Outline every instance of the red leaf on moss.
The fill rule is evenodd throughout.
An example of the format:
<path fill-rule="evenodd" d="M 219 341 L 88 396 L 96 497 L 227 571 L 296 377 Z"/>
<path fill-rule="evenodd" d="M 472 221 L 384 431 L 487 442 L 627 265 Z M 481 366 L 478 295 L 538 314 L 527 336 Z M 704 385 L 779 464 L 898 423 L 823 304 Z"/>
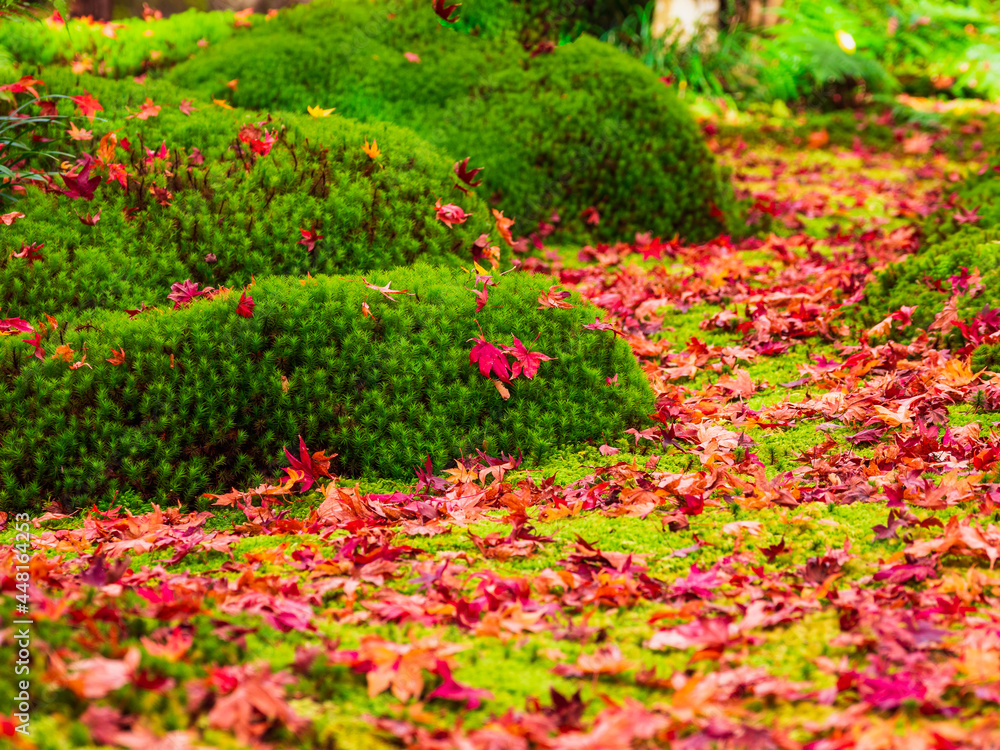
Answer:
<path fill-rule="evenodd" d="M 247 295 L 245 290 L 241 295 L 237 308 L 237 312 L 241 317 L 250 318 L 253 316 L 253 311 L 255 304 L 253 298 Z"/>
<path fill-rule="evenodd" d="M 479 708 L 483 699 L 492 699 L 493 695 L 489 690 L 473 688 L 459 683 L 453 678 L 449 665 L 443 660 L 438 659 L 433 673 L 441 677 L 444 682 L 427 696 L 428 700 L 435 699 L 458 701 L 466 701 L 466 709 L 473 710 Z"/>
<path fill-rule="evenodd" d="M 512 369 L 512 377 L 514 378 L 523 373 L 527 379 L 532 379 L 535 375 L 539 366 L 542 361 L 550 361 L 552 358 L 539 352 L 530 352 L 515 335 L 514 340 L 514 347 L 506 349 L 508 353 L 516 359 Z"/>
<path fill-rule="evenodd" d="M 75 97 L 71 99 L 76 105 L 81 114 L 93 120 L 94 114 L 98 111 L 103 111 L 101 104 L 85 89 L 83 94 Z"/>
<path fill-rule="evenodd" d="M 318 233 L 314 225 L 311 230 L 299 229 L 302 238 L 296 243 L 305 246 L 308 252 L 312 252 L 314 249 L 317 241 L 324 238 L 324 236 Z"/>
<path fill-rule="evenodd" d="M 463 161 L 455 163 L 453 168 L 455 173 L 460 179 L 471 187 L 477 187 L 482 184 L 482 180 L 475 180 L 476 175 L 484 169 L 482 167 L 471 169 L 468 168 L 468 163 L 471 157 L 466 157 Z"/>
<path fill-rule="evenodd" d="M 167 298 L 174 302 L 174 309 L 178 309 L 188 304 L 197 297 L 206 294 L 209 290 L 198 290 L 199 284 L 188 279 L 183 282 L 179 282 L 172 284 L 170 293 Z"/>
<path fill-rule="evenodd" d="M 458 15 L 452 16 L 451 14 L 457 10 L 461 3 L 449 5 L 445 6 L 445 0 L 435 0 L 434 5 L 434 11 L 437 16 L 447 23 L 456 23 L 459 19 Z"/>
<path fill-rule="evenodd" d="M 325 456 L 321 450 L 310 455 L 304 441 L 300 434 L 299 439 L 299 459 L 292 457 L 286 446 L 284 449 L 286 456 L 291 464 L 291 468 L 303 474 L 299 480 L 300 484 L 300 491 L 307 492 L 319 476 L 331 477 L 328 471 L 330 460 L 337 455 Z M 293 476 L 290 471 L 286 468 L 289 477 Z"/>
<path fill-rule="evenodd" d="M 483 337 L 478 337 L 467 340 L 477 342 L 471 351 L 469 357 L 470 364 L 477 364 L 481 373 L 484 377 L 491 378 L 495 377 L 504 382 L 509 382 L 511 373 L 510 365 L 506 357 L 506 352 L 488 341 Z"/>

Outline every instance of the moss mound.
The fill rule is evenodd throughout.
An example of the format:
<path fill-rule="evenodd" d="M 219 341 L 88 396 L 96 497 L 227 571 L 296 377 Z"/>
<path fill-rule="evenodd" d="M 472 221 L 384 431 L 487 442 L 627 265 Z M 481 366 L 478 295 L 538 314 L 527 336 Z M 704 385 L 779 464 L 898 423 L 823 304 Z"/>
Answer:
<path fill-rule="evenodd" d="M 75 63 L 84 71 L 119 78 L 159 70 L 186 59 L 191 55 L 234 34 L 245 33 L 248 28 L 238 27 L 232 11 L 205 13 L 193 9 L 161 19 L 124 19 L 108 25 L 86 19 L 72 18 L 62 25 L 49 21 L 26 23 L 8 22 L 0 23 L 0 49 L 7 50 L 14 59 L 44 66 Z M 265 18 L 259 15 L 244 23 L 265 23 Z"/>
<path fill-rule="evenodd" d="M 980 174 L 973 174 L 955 190 L 958 200 L 956 207 L 943 209 L 929 217 L 924 226 L 925 238 L 921 252 L 881 272 L 866 291 L 864 304 L 858 311 L 866 323 L 872 323 L 904 305 L 918 305 L 912 319 L 917 327 L 927 329 L 954 291 L 965 292 L 962 288 L 954 289 L 954 283 L 962 284 L 964 275 L 978 268 L 984 289 L 978 295 L 960 294 L 957 307 L 960 318 L 968 318 L 984 308 L 1000 308 L 1000 172 L 991 168 Z M 970 221 L 966 216 L 973 211 L 979 218 Z"/>
<path fill-rule="evenodd" d="M 44 313 L 60 316 L 96 308 L 122 309 L 162 303 L 172 284 L 188 278 L 210 286 L 249 284 L 251 276 L 325 274 L 388 268 L 422 259 L 438 264 L 470 264 L 474 240 L 495 228 L 487 207 L 475 196 L 466 196 L 454 189 L 450 162 L 408 130 L 383 123 L 363 124 L 336 117 L 317 119 L 289 114 L 274 119 L 225 109 L 200 99 L 188 116 L 178 106 L 191 97 L 165 83 L 138 84 L 86 77 L 81 83 L 105 108 L 91 124 L 95 139 L 87 146 L 97 155 L 100 136 L 113 131 L 133 144 L 130 153 L 119 146 L 113 158 L 127 168 L 126 190 L 99 165 L 91 170 L 100 180 L 91 201 L 31 188 L 17 208 L 27 217 L 5 230 L 5 242 L 10 249 L 43 242 L 42 262 L 9 257 L 0 262 L 0 306 L 10 315 L 36 319 Z M 473 216 L 450 228 L 436 218 L 435 201 L 456 202 Z M 145 120 L 124 119 L 148 98 L 161 107 L 158 115 Z M 47 76 L 50 89 L 80 92 L 60 74 Z M 365 142 L 377 142 L 382 154 L 374 160 L 362 149 Z M 320 236 L 311 251 L 299 242 L 314 229 Z M 91 227 L 78 218 L 99 211 L 101 220 Z M 255 145 L 274 138 L 266 154 L 254 152 Z M 67 189 L 59 179 L 54 187 Z"/>
<path fill-rule="evenodd" d="M 533 59 L 515 41 L 483 39 L 444 28 L 425 4 L 380 2 L 319 2 L 296 8 L 266 24 L 216 45 L 170 72 L 172 82 L 217 98 L 230 95 L 240 107 L 304 112 L 308 106 L 337 107 L 338 113 L 366 121 L 385 120 L 406 124 L 434 146 L 484 169 L 479 193 L 518 220 L 517 229 L 526 234 L 556 211 L 562 219 L 557 228 L 565 238 L 618 239 L 639 229 L 700 240 L 726 230 L 735 208 L 731 187 L 719 172 L 687 110 L 648 68 L 608 45 L 586 36 Z M 600 214 L 600 224 L 594 224 L 590 206 Z M 234 93 L 226 85 L 233 79 L 240 81 Z M 404 53 L 418 54 L 420 63 L 411 62 Z"/>
<path fill-rule="evenodd" d="M 487 38 L 512 38 L 526 46 L 533 46 L 544 40 L 559 41 L 563 39 L 575 39 L 583 33 L 601 34 L 620 24 L 633 9 L 634 3 L 627 0 L 575 0 L 571 2 L 558 0 L 465 0 L 456 14 L 460 17 L 453 28 Z"/>
<path fill-rule="evenodd" d="M 514 274 L 497 279 L 485 308 L 477 315 L 469 277 L 459 272 L 422 265 L 366 276 L 370 282 L 412 292 L 391 302 L 353 278 L 265 279 L 249 288 L 255 304 L 251 318 L 239 316 L 237 290 L 175 311 L 148 311 L 130 319 L 123 313 L 100 311 L 83 326 L 62 326 L 42 340 L 46 358 L 37 360 L 19 335 L 0 338 L 0 506 L 7 510 L 33 505 L 52 497 L 74 506 L 113 496 L 190 502 L 202 492 L 252 486 L 287 464 L 281 447 L 295 448 L 300 434 L 311 449 L 339 454 L 331 468 L 342 475 L 408 478 L 429 453 L 438 468 L 453 457 L 485 447 L 492 454 L 521 450 L 538 461 L 554 446 L 612 439 L 653 411 L 653 395 L 627 344 L 606 331 L 583 330 L 595 311 L 578 300 L 574 309 L 537 309 L 536 300 L 552 279 Z M 534 379 L 512 379 L 507 402 L 470 361 L 471 338 L 478 336 L 477 317 L 488 340 L 512 346 L 512 335 L 555 360 L 542 362 Z M 85 351 L 92 367 L 70 368 Z M 114 351 L 124 351 L 124 364 L 113 365 Z M 618 387 L 607 387 L 605 379 L 618 373 Z M 374 318 L 364 316 L 362 303 L 367 301 Z"/>

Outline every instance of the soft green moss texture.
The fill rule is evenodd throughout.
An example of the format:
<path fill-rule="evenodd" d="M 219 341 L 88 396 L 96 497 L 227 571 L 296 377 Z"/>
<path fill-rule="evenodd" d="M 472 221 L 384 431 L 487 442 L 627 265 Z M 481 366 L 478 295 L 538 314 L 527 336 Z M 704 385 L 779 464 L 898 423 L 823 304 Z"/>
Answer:
<path fill-rule="evenodd" d="M 80 83 L 102 102 L 109 117 L 90 125 L 97 136 L 116 130 L 132 134 L 132 152 L 117 151 L 132 176 L 125 192 L 116 181 L 99 186 L 92 201 L 32 190 L 18 204 L 27 217 L 5 231 L 10 248 L 44 241 L 44 261 L 32 264 L 10 257 L 0 263 L 0 305 L 32 320 L 46 313 L 62 317 L 101 308 L 120 309 L 162 303 L 171 284 L 187 278 L 211 286 L 243 284 L 268 275 L 298 276 L 391 268 L 421 259 L 438 264 L 471 263 L 473 241 L 493 228 L 487 207 L 475 196 L 454 195 L 451 162 L 408 130 L 385 123 L 359 124 L 344 118 L 314 118 L 289 114 L 274 119 L 197 102 L 198 109 L 185 116 L 178 107 L 184 94 L 166 83 L 137 84 L 86 77 Z M 242 127 L 249 124 L 278 138 L 266 156 L 257 156 L 237 138 Z M 471 218 L 450 228 L 434 216 L 437 196 L 460 201 Z M 125 120 L 128 111 L 136 112 L 146 97 L 163 104 L 158 116 L 145 121 Z M 300 243 L 302 228 L 322 235 L 311 252 Z M 69 76 L 61 71 L 49 76 L 49 86 L 70 88 Z M 374 161 L 361 149 L 365 140 L 377 142 L 383 154 Z M 171 192 L 170 204 L 161 206 L 150 191 L 154 186 Z M 77 217 L 100 209 L 102 219 L 92 227 Z M 166 159 L 151 157 L 165 147 Z M 125 208 L 138 209 L 127 219 Z"/>
<path fill-rule="evenodd" d="M 67 328 L 46 338 L 47 356 L 62 341 L 89 355 L 94 367 L 71 370 L 63 359 L 24 359 L 27 347 L 14 336 L 0 340 L 0 505 L 19 508 L 52 496 L 71 506 L 118 494 L 150 500 L 194 500 L 201 492 L 253 486 L 286 465 L 281 447 L 296 449 L 299 434 L 312 449 L 339 454 L 333 467 L 340 475 L 409 478 L 429 454 L 436 466 L 484 447 L 492 454 L 521 451 L 538 461 L 555 445 L 609 440 L 653 411 L 653 394 L 628 345 L 608 332 L 582 329 L 595 315 L 577 297 L 574 309 L 536 309 L 536 298 L 553 280 L 543 277 L 507 275 L 491 290 L 489 305 L 476 315 L 470 279 L 459 272 L 420 265 L 367 276 L 369 281 L 413 292 L 390 301 L 353 278 L 264 279 L 249 289 L 256 305 L 252 319 L 237 315 L 238 292 L 174 311 L 142 313 L 130 321 L 123 312 L 97 312 L 83 329 Z M 542 363 L 535 378 L 511 380 L 509 401 L 469 362 L 470 339 L 479 335 L 476 318 L 488 340 L 512 346 L 513 336 L 555 360 Z M 123 346 L 126 363 L 115 366 L 103 361 Z M 375 317 L 364 317 L 361 304 L 367 301 Z M 619 386 L 605 384 L 617 373 Z"/>
<path fill-rule="evenodd" d="M 978 270 L 981 276 L 982 290 L 977 295 L 962 294 L 957 296 L 957 310 L 961 318 L 968 318 L 983 309 L 1000 307 L 1000 172 L 991 166 L 970 175 L 955 191 L 956 202 L 931 215 L 924 224 L 925 239 L 918 253 L 882 271 L 866 290 L 864 304 L 860 311 L 866 322 L 874 322 L 902 306 L 918 306 L 912 317 L 914 325 L 927 329 L 953 293 L 951 278 Z M 966 218 L 972 211 L 976 215 Z"/>
<path fill-rule="evenodd" d="M 719 171 L 694 122 L 676 96 L 639 62 L 588 35 L 533 59 L 515 41 L 487 40 L 443 27 L 424 3 L 380 2 L 320 2 L 296 8 L 267 23 L 212 47 L 170 71 L 169 78 L 177 85 L 216 97 L 229 95 L 228 80 L 239 79 L 232 103 L 249 108 L 304 112 L 308 106 L 337 107 L 338 113 L 365 121 L 384 120 L 406 124 L 435 147 L 484 168 L 481 195 L 518 220 L 517 230 L 527 233 L 556 211 L 561 219 L 557 229 L 566 237 L 621 238 L 641 227 L 666 236 L 676 233 L 694 240 L 709 238 L 730 227 L 735 208 L 731 186 Z M 586 222 L 584 210 L 594 206 L 602 218 L 599 226 Z M 420 63 L 409 62 L 406 52 L 420 56 Z"/>

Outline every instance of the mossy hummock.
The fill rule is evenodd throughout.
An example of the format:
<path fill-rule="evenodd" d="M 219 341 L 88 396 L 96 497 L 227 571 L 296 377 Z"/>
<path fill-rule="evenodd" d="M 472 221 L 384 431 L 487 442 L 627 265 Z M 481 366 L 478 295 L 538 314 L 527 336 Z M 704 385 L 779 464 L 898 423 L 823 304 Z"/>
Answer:
<path fill-rule="evenodd" d="M 195 299 L 187 308 L 146 311 L 134 317 L 105 311 L 51 331 L 41 341 L 45 359 L 36 359 L 21 335 L 0 338 L 0 507 L 25 508 L 53 497 L 69 505 L 89 504 L 116 494 L 150 500 L 192 500 L 203 492 L 253 486 L 287 465 L 281 447 L 295 448 L 300 434 L 311 449 L 339 454 L 332 468 L 341 475 L 409 478 L 429 454 L 438 469 L 451 459 L 484 448 L 492 454 L 521 451 L 536 461 L 556 446 L 613 440 L 629 427 L 642 424 L 654 406 L 654 396 L 628 345 L 608 331 L 584 330 L 596 311 L 574 295 L 574 309 L 538 309 L 537 297 L 553 280 L 515 273 L 497 279 L 485 308 L 476 314 L 473 276 L 423 265 L 366 275 L 371 284 L 410 292 L 391 301 L 358 278 L 264 279 L 247 290 L 255 303 L 251 318 L 238 314 L 239 289 L 210 300 Z M 471 340 L 479 335 L 478 321 L 486 338 L 511 347 L 514 337 L 554 360 L 542 362 L 534 379 L 511 379 L 507 401 L 470 360 Z M 86 365 L 71 368 L 86 353 Z"/>
<path fill-rule="evenodd" d="M 985 308 L 1000 308 L 1000 170 L 990 167 L 969 177 L 956 188 L 957 203 L 932 214 L 924 224 L 924 240 L 918 253 L 880 272 L 866 290 L 864 302 L 858 313 L 870 325 L 903 306 L 917 306 L 911 319 L 916 327 L 927 329 L 954 293 L 964 291 L 953 287 L 952 278 L 959 280 L 978 269 L 983 289 L 977 294 L 956 294 L 959 318 L 967 319 Z"/>
<path fill-rule="evenodd" d="M 119 310 L 162 303 L 172 284 L 187 278 L 210 286 L 241 285 L 268 275 L 303 276 L 389 268 L 422 259 L 437 264 L 472 264 L 476 239 L 492 233 L 492 246 L 502 248 L 505 263 L 510 252 L 497 233 L 491 213 L 478 197 L 456 191 L 452 162 L 408 130 L 385 123 L 360 124 L 338 116 L 319 119 L 291 114 L 273 117 L 226 109 L 188 96 L 166 83 L 139 84 L 86 77 L 80 84 L 105 107 L 91 123 L 79 117 L 95 134 L 88 150 L 97 155 L 101 136 L 115 131 L 120 143 L 131 140 L 130 152 L 119 145 L 111 158 L 127 169 L 126 189 L 108 177 L 108 169 L 95 165 L 88 174 L 99 178 L 91 200 L 68 197 L 65 183 L 57 177 L 48 193 L 31 187 L 17 206 L 26 217 L 4 231 L 8 249 L 44 243 L 39 262 L 9 257 L 0 260 L 0 305 L 7 315 L 35 319 L 45 313 L 60 316 L 102 308 Z M 436 216 L 437 200 L 459 204 L 470 217 L 449 227 Z M 125 119 L 148 99 L 161 108 L 155 117 Z M 51 89 L 71 91 L 66 71 L 46 76 Z M 374 159 L 363 148 L 375 142 L 381 153 Z M 92 226 L 80 220 L 99 211 L 100 220 Z M 193 108 L 187 116 L 179 108 L 186 100 Z M 61 100 L 67 114 L 73 104 Z"/>
<path fill-rule="evenodd" d="M 479 194 L 519 221 L 514 230 L 526 235 L 546 221 L 565 239 L 621 239 L 641 230 L 700 241 L 738 227 L 732 187 L 717 167 L 694 120 L 674 93 L 646 67 L 613 47 L 586 36 L 533 58 L 516 41 L 501 39 L 488 40 L 443 27 L 426 2 L 318 2 L 296 8 L 267 23 L 212 47 L 169 72 L 172 82 L 216 98 L 231 95 L 233 104 L 253 109 L 304 112 L 308 106 L 336 107 L 338 113 L 367 121 L 386 120 L 407 125 L 437 148 L 484 169 Z M 235 93 L 226 83 L 239 79 Z"/>

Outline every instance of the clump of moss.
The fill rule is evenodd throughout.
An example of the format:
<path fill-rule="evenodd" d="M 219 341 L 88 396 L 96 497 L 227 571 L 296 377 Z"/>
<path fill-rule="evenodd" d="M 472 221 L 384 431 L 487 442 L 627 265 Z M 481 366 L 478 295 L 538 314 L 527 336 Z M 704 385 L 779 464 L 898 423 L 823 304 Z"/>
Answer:
<path fill-rule="evenodd" d="M 298 276 L 391 268 L 421 259 L 438 264 L 471 264 L 475 240 L 494 229 L 493 217 L 478 197 L 455 191 L 451 162 L 408 130 L 383 123 L 360 124 L 341 117 L 314 118 L 288 114 L 275 118 L 222 108 L 200 99 L 187 116 L 178 107 L 191 97 L 165 83 L 147 84 L 84 77 L 83 85 L 103 106 L 102 119 L 88 123 L 95 133 L 90 150 L 97 155 L 100 137 L 111 132 L 131 141 L 131 151 L 119 146 L 111 157 L 128 171 L 125 189 L 98 164 L 87 175 L 99 177 L 91 200 L 70 198 L 61 179 L 46 193 L 32 187 L 18 205 L 25 218 L 7 229 L 4 242 L 13 249 L 44 243 L 40 262 L 8 257 L 0 262 L 0 301 L 7 314 L 36 319 L 44 313 L 61 316 L 97 308 L 123 309 L 162 303 L 172 284 L 188 278 L 206 285 L 240 285 L 271 274 Z M 450 227 L 436 217 L 437 199 L 459 204 L 471 217 Z M 145 120 L 125 119 L 148 98 L 161 107 L 158 115 Z M 65 72 L 48 76 L 50 86 L 71 90 Z M 91 226 L 78 219 L 100 212 L 100 220 Z M 364 144 L 376 144 L 381 153 L 373 160 Z M 492 245 L 507 248 L 494 231 Z"/>
<path fill-rule="evenodd" d="M 339 113 L 366 121 L 385 120 L 406 124 L 434 146 L 483 168 L 480 194 L 518 221 L 517 228 L 527 234 L 556 212 L 561 219 L 554 228 L 566 238 L 617 239 L 643 228 L 665 236 L 677 233 L 696 241 L 737 228 L 732 187 L 717 167 L 693 119 L 673 93 L 647 67 L 614 48 L 587 36 L 532 58 L 515 41 L 483 39 L 444 28 L 425 4 L 379 2 L 318 2 L 291 10 L 265 25 L 212 47 L 169 73 L 172 82 L 217 98 L 232 94 L 233 103 L 246 108 L 303 112 L 310 106 L 337 107 Z M 226 86 L 233 78 L 240 81 L 235 93 Z"/>
<path fill-rule="evenodd" d="M 919 252 L 879 273 L 866 291 L 864 302 L 856 314 L 867 323 L 872 323 L 904 305 L 917 307 L 912 319 L 915 326 L 926 329 L 952 296 L 956 296 L 958 313 L 961 318 L 971 317 L 981 310 L 1000 307 L 1000 172 L 989 167 L 980 174 L 972 175 L 956 189 L 957 205 L 937 211 L 925 222 L 923 243 Z M 966 293 L 965 289 L 954 285 L 976 270 L 980 272 L 983 290 L 977 294 Z"/>
<path fill-rule="evenodd" d="M 52 497 L 74 506 L 126 492 L 147 500 L 191 500 L 203 492 L 253 486 L 285 465 L 282 446 L 295 447 L 300 434 L 310 448 L 338 454 L 333 467 L 339 475 L 408 478 L 429 454 L 438 468 L 451 459 L 485 447 L 490 453 L 523 451 L 530 460 L 541 460 L 553 447 L 606 439 L 644 421 L 655 405 L 652 392 L 627 344 L 606 332 L 584 330 L 594 311 L 576 298 L 574 309 L 537 309 L 537 297 L 553 280 L 517 274 L 500 277 L 485 308 L 477 315 L 470 276 L 423 265 L 367 276 L 369 282 L 411 292 L 390 301 L 355 278 L 265 279 L 249 288 L 255 304 L 250 318 L 238 314 L 239 292 L 194 302 L 184 309 L 145 312 L 133 317 L 105 311 L 46 334 L 40 360 L 18 336 L 0 339 L 0 508 L 23 508 Z M 516 378 L 509 383 L 509 401 L 470 362 L 471 339 L 479 335 L 476 317 L 487 340 L 513 346 L 512 336 L 554 359 L 542 363 L 534 379 Z M 604 384 L 617 373 L 618 388 Z M 72 368 L 87 353 L 87 364 Z"/>

